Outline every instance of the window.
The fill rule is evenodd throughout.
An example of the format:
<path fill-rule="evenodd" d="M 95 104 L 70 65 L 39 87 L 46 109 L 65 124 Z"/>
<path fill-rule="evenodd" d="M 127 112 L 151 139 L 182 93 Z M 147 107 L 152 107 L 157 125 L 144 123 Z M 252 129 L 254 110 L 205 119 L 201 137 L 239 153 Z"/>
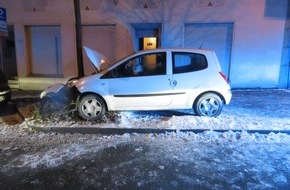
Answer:
<path fill-rule="evenodd" d="M 153 53 L 141 55 L 133 58 L 123 63 L 112 70 L 105 74 L 102 78 L 111 78 L 132 77 L 144 76 L 161 75 L 165 75 L 166 73 L 166 53 L 164 52 L 160 52 L 156 53 Z"/>
<path fill-rule="evenodd" d="M 175 74 L 189 72 L 202 70 L 207 68 L 208 66 L 208 64 L 205 56 L 201 54 L 193 53 L 174 52 L 172 55 L 173 57 L 173 73 Z"/>

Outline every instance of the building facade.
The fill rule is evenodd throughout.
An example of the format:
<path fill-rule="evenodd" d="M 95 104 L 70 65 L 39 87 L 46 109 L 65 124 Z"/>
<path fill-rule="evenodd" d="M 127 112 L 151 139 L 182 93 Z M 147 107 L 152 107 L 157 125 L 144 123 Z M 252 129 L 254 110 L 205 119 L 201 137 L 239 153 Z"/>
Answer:
<path fill-rule="evenodd" d="M 141 49 L 169 47 L 180 47 L 203 48 L 215 50 L 220 61 L 222 69 L 229 79 L 233 88 L 289 88 L 290 84 L 289 57 L 289 41 L 290 37 L 289 6 L 288 0 L 245 0 L 241 1 L 231 0 L 184 0 L 180 1 L 172 0 L 80 0 L 82 40 L 82 44 L 103 53 L 112 62 Z M 56 82 L 65 82 L 67 78 L 78 75 L 74 0 L 1 0 L 0 7 L 6 8 L 9 33 L 8 37 L 1 37 L 1 66 L 10 78 L 17 82 L 20 89 L 43 89 Z M 90 75 L 94 69 L 83 51 L 84 75 Z"/>

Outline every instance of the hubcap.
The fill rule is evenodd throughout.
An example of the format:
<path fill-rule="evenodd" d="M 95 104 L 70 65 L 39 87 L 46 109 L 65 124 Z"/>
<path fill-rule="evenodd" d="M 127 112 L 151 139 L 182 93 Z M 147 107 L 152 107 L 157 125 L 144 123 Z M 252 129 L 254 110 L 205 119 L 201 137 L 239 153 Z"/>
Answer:
<path fill-rule="evenodd" d="M 219 109 L 219 103 L 216 99 L 212 98 L 208 98 L 203 100 L 202 101 L 200 105 L 200 108 L 199 108 L 202 115 L 212 117 L 210 116 L 214 116 Z"/>
<path fill-rule="evenodd" d="M 90 118 L 91 117 L 95 117 L 97 116 L 101 113 L 102 109 L 101 103 L 94 99 L 90 99 L 92 100 L 88 100 L 84 102 L 81 109 L 84 114 L 88 117 Z"/>

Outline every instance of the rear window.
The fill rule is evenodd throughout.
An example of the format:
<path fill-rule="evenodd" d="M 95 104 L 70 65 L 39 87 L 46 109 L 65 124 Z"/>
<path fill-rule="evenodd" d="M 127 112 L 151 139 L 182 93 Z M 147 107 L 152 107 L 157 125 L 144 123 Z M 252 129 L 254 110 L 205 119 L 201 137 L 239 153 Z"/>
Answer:
<path fill-rule="evenodd" d="M 184 52 L 174 52 L 172 53 L 173 61 L 173 74 L 175 74 L 189 72 L 202 70 L 207 68 L 208 66 L 207 60 L 205 56 L 201 54 Z"/>

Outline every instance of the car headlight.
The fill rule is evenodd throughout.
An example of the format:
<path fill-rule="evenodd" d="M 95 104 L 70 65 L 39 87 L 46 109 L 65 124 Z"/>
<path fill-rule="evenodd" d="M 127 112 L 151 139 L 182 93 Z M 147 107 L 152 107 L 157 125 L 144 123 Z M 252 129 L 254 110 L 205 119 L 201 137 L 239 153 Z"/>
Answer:
<path fill-rule="evenodd" d="M 67 83 L 66 86 L 69 88 L 71 88 L 77 84 L 79 80 L 78 78 L 72 78 L 74 79 L 70 79 Z"/>

